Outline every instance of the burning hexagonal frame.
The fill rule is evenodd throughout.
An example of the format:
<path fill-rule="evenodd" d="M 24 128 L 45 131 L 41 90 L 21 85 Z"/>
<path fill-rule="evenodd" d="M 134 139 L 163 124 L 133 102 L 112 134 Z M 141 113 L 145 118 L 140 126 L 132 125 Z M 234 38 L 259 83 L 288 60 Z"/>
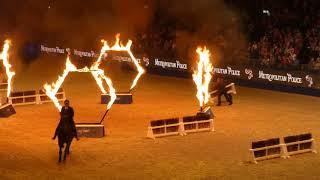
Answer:
<path fill-rule="evenodd" d="M 114 102 L 116 98 L 115 90 L 113 87 L 111 79 L 106 76 L 105 75 L 103 70 L 99 68 L 100 65 L 105 53 L 108 51 L 126 51 L 129 55 L 136 66 L 138 71 L 137 77 L 133 80 L 130 90 L 131 90 L 136 86 L 137 82 L 141 76 L 144 72 L 144 70 L 139 64 L 139 63 L 131 51 L 132 42 L 130 39 L 124 47 L 120 42 L 120 34 L 116 34 L 116 42 L 111 48 L 108 44 L 106 40 L 102 40 L 103 46 L 100 52 L 98 59 L 93 64 L 90 68 L 86 67 L 79 69 L 74 65 L 70 62 L 69 54 L 66 63 L 66 67 L 64 71 L 62 76 L 59 76 L 58 80 L 50 85 L 46 83 L 44 87 L 46 94 L 54 103 L 60 112 L 62 107 L 55 95 L 63 83 L 69 72 L 89 72 L 92 74 L 101 90 L 105 95 L 106 91 L 103 86 L 103 81 L 105 81 L 109 88 L 109 94 L 111 98 L 107 106 L 107 110 L 109 110 Z"/>

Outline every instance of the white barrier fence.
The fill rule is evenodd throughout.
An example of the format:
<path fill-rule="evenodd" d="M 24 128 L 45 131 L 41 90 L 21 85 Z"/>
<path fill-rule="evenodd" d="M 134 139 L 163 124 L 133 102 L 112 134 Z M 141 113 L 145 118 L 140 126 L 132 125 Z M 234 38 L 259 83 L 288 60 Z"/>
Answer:
<path fill-rule="evenodd" d="M 183 135 L 183 130 L 181 129 L 182 127 L 179 118 L 173 118 L 171 119 L 167 119 L 151 121 L 149 126 L 148 129 L 147 137 L 154 139 L 157 137 L 171 136 L 174 135 Z"/>
<path fill-rule="evenodd" d="M 8 96 L 8 102 L 13 105 L 15 106 L 18 105 L 24 105 L 37 104 L 37 98 L 38 100 L 37 92 L 35 91 L 24 91 L 22 92 L 12 92 L 10 96 L 9 98 Z"/>
<path fill-rule="evenodd" d="M 281 157 L 283 158 L 287 158 L 284 146 L 284 144 L 280 143 L 280 138 L 275 138 L 273 139 L 264 140 L 260 141 L 252 142 L 252 146 L 250 150 L 249 148 L 250 156 L 250 161 L 254 163 L 257 163 L 257 161 L 264 160 Z"/>
<path fill-rule="evenodd" d="M 280 142 L 280 138 L 277 138 L 260 141 L 252 142 L 252 146 L 249 150 L 250 156 L 250 161 L 256 164 L 257 164 L 257 160 L 258 161 L 281 157 L 285 159 L 290 157 L 292 155 L 310 152 L 317 153 L 315 145 L 315 141 L 312 137 L 312 133 L 307 133 L 309 134 L 304 134 L 293 136 L 288 136 L 283 138 L 283 142 Z"/>
<path fill-rule="evenodd" d="M 9 98 L 8 96 L 8 103 L 12 104 L 14 106 L 28 105 L 37 104 L 41 104 L 45 103 L 52 102 L 50 98 L 44 93 L 45 92 L 41 90 L 39 91 L 30 91 L 12 92 L 11 94 Z M 63 89 L 59 89 L 58 93 L 56 95 L 59 101 L 64 101 L 66 98 Z"/>
<path fill-rule="evenodd" d="M 290 136 L 284 137 L 284 142 L 286 146 L 287 155 L 288 157 L 292 155 L 310 152 L 316 153 L 317 152 L 316 149 L 315 141 L 312 137 L 312 134 L 310 133 L 306 133 L 308 134 L 303 134 L 294 136 Z"/>
<path fill-rule="evenodd" d="M 4 82 L 2 83 L 0 83 L 0 91 L 7 91 L 7 89 L 8 83 Z"/>
<path fill-rule="evenodd" d="M 38 104 L 40 104 L 52 102 L 52 100 L 47 96 L 43 90 L 40 90 L 38 96 Z M 56 94 L 55 96 L 56 96 L 59 102 L 66 100 L 65 92 L 64 92 L 62 88 L 60 88 Z"/>
<path fill-rule="evenodd" d="M 182 125 L 183 125 L 184 132 L 185 134 L 190 133 L 206 131 L 214 131 L 213 120 L 214 119 L 205 119 L 197 118 L 197 116 L 190 116 L 186 117 L 183 117 L 182 121 L 183 121 Z"/>
<path fill-rule="evenodd" d="M 195 116 L 188 116 L 190 117 L 185 117 L 181 119 L 177 118 L 168 119 L 151 121 L 149 126 L 148 128 L 147 137 L 154 139 L 157 137 L 161 137 L 177 135 L 187 135 L 187 133 L 192 133 L 208 131 L 214 131 L 213 119 L 209 119 L 203 120 L 204 119 L 199 119 Z"/>

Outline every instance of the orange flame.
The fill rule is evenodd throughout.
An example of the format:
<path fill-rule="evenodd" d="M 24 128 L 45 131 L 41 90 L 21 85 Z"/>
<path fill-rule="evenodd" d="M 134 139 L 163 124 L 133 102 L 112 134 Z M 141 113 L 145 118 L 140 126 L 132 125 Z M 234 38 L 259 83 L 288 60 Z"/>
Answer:
<path fill-rule="evenodd" d="M 3 49 L 0 55 L 0 59 L 4 60 L 3 61 L 3 65 L 5 66 L 7 78 L 8 78 L 8 84 L 7 93 L 7 97 L 9 97 L 11 93 L 12 87 L 12 81 L 13 77 L 15 74 L 16 73 L 12 71 L 9 69 L 13 66 L 9 63 L 9 55 L 8 51 L 9 51 L 10 42 L 9 40 L 5 40 L 4 44 Z"/>
<path fill-rule="evenodd" d="M 45 91 L 47 95 L 54 103 L 57 108 L 61 111 L 62 106 L 60 105 L 58 100 L 55 96 L 65 79 L 70 72 L 90 72 L 96 81 L 101 91 L 105 94 L 106 92 L 103 85 L 104 80 L 108 86 L 109 90 L 109 94 L 111 98 L 107 106 L 107 109 L 110 109 L 114 102 L 116 98 L 116 91 L 113 87 L 111 79 L 106 76 L 105 75 L 103 70 L 99 68 L 101 62 L 104 55 L 107 51 L 126 51 L 129 55 L 133 61 L 136 66 L 139 73 L 135 78 L 131 86 L 130 90 L 136 86 L 137 82 L 141 76 L 144 72 L 144 70 L 136 59 L 131 51 L 132 40 L 129 40 L 126 45 L 127 46 L 123 46 L 120 41 L 120 34 L 116 34 L 116 42 L 111 48 L 106 41 L 102 40 L 103 46 L 100 51 L 100 54 L 97 60 L 93 64 L 90 68 L 86 67 L 79 69 L 70 62 L 69 54 L 66 63 L 66 67 L 62 76 L 59 76 L 58 80 L 50 85 L 46 83 L 44 86 Z"/>
<path fill-rule="evenodd" d="M 210 52 L 204 47 L 205 48 L 198 47 L 196 51 L 199 55 L 198 69 L 194 72 L 193 77 L 193 79 L 197 87 L 197 95 L 196 95 L 199 101 L 201 109 L 207 102 L 208 102 L 210 97 L 209 92 L 209 84 L 212 77 L 211 73 L 213 69 L 213 67 L 211 63 L 210 62 Z"/>
<path fill-rule="evenodd" d="M 107 93 L 103 86 L 103 80 L 105 80 L 109 88 L 111 99 L 107 106 L 107 109 L 110 109 L 112 105 L 116 98 L 115 90 L 112 85 L 112 81 L 107 77 L 104 75 L 104 71 L 100 69 L 97 67 L 91 67 L 90 69 L 86 67 L 79 69 L 74 65 L 73 65 L 71 61 L 70 61 L 69 54 L 66 61 L 66 67 L 62 75 L 58 77 L 58 80 L 50 85 L 46 83 L 44 86 L 45 91 L 47 96 L 53 101 L 55 106 L 57 107 L 60 112 L 62 108 L 62 107 L 59 102 L 55 95 L 57 95 L 56 94 L 63 83 L 69 72 L 89 72 L 92 74 L 101 90 L 103 93 Z"/>
<path fill-rule="evenodd" d="M 111 48 L 108 44 L 107 41 L 103 40 L 101 41 L 103 44 L 103 46 L 101 50 L 99 58 L 93 66 L 93 67 L 97 68 L 100 64 L 103 56 L 107 51 L 123 51 L 127 52 L 135 65 L 138 71 L 138 73 L 134 80 L 133 81 L 131 86 L 130 89 L 131 90 L 135 87 L 138 81 L 142 75 L 145 71 L 139 63 L 137 59 L 136 59 L 131 51 L 132 40 L 128 40 L 126 46 L 122 45 L 120 41 L 120 34 L 117 34 L 115 43 Z"/>

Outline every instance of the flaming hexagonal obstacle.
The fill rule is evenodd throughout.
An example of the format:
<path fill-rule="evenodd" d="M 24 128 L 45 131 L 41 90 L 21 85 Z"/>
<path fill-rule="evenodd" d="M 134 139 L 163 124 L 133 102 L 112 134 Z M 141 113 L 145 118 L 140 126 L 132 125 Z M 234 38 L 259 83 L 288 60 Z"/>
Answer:
<path fill-rule="evenodd" d="M 96 123 L 86 123 L 76 124 L 77 132 L 78 130 L 79 137 L 102 137 L 105 135 L 104 126 L 102 123 L 106 115 L 111 107 L 113 103 L 116 98 L 115 90 L 113 87 L 111 79 L 109 79 L 106 75 L 105 77 L 104 71 L 100 69 L 94 63 L 90 68 L 86 67 L 79 69 L 74 65 L 72 64 L 68 55 L 66 62 L 66 67 L 62 75 L 63 76 L 59 76 L 58 80 L 50 85 L 45 83 L 44 87 L 46 95 L 52 100 L 60 112 L 62 108 L 62 107 L 59 103 L 58 98 L 57 100 L 56 94 L 60 88 L 66 78 L 70 72 L 87 72 L 92 74 L 101 90 L 103 93 L 107 93 L 103 86 L 103 81 L 105 81 L 109 88 L 110 96 L 111 98 L 107 106 L 107 109 L 100 122 Z"/>
<path fill-rule="evenodd" d="M 125 46 L 121 44 L 120 39 L 120 34 L 117 34 L 115 43 L 111 48 L 106 41 L 102 40 L 103 46 L 100 55 L 98 59 L 95 63 L 94 65 L 97 69 L 101 63 L 103 55 L 107 52 L 110 51 L 120 51 L 127 52 L 135 66 L 136 66 L 138 73 L 134 79 L 132 83 L 129 91 L 124 93 L 117 93 L 117 97 L 115 101 L 115 103 L 120 104 L 131 104 L 132 102 L 132 96 L 131 91 L 136 87 L 137 83 L 141 76 L 145 71 L 139 63 L 131 51 L 132 40 L 128 40 L 127 44 Z M 108 102 L 109 102 L 111 96 L 107 93 L 103 93 L 101 96 L 101 103 L 104 104 Z"/>
<path fill-rule="evenodd" d="M 116 37 L 116 41 L 114 46 L 110 47 L 106 41 L 102 40 L 103 46 L 100 52 L 98 59 L 94 62 L 90 68 L 86 67 L 79 69 L 71 63 L 69 56 L 66 61 L 66 67 L 62 75 L 63 76 L 59 76 L 58 80 L 50 85 L 45 83 L 44 88 L 47 96 L 52 100 L 60 112 L 62 107 L 59 103 L 58 99 L 56 98 L 56 94 L 63 83 L 69 72 L 90 72 L 93 76 L 101 90 L 103 95 L 107 95 L 107 100 L 108 102 L 107 109 L 100 122 L 98 123 L 86 123 L 76 124 L 77 130 L 80 136 L 91 137 L 104 137 L 104 127 L 102 123 L 105 117 L 112 105 L 115 101 L 117 96 L 113 87 L 111 79 L 106 76 L 105 75 L 103 70 L 99 68 L 100 65 L 105 53 L 108 51 L 126 51 L 129 55 L 136 66 L 138 71 L 137 75 L 133 81 L 131 86 L 130 91 L 135 87 L 139 79 L 144 72 L 144 70 L 139 64 L 139 63 L 133 55 L 130 49 L 132 44 L 132 40 L 129 40 L 125 47 L 120 43 L 119 34 Z M 106 90 L 104 89 L 103 82 L 107 84 L 109 88 L 108 95 Z M 132 96 L 130 93 L 129 95 L 132 100 Z"/>
<path fill-rule="evenodd" d="M 133 81 L 129 91 L 131 91 L 136 85 L 138 81 L 141 76 L 145 71 L 140 65 L 138 61 L 134 56 L 131 50 L 132 41 L 130 39 L 125 46 L 121 44 L 120 39 L 120 34 L 116 34 L 116 43 L 112 46 L 108 45 L 107 41 L 102 40 L 103 46 L 100 51 L 100 54 L 98 58 L 92 65 L 90 68 L 86 67 L 79 69 L 72 64 L 70 60 L 69 55 L 66 62 L 66 67 L 62 76 L 60 76 L 56 82 L 50 85 L 45 83 L 44 88 L 46 93 L 53 101 L 57 108 L 60 110 L 61 106 L 57 100 L 55 96 L 69 72 L 91 72 L 101 90 L 103 94 L 108 96 L 108 104 L 107 109 L 110 109 L 116 98 L 115 89 L 113 88 L 111 79 L 104 75 L 104 71 L 99 68 L 105 53 L 108 51 L 123 51 L 128 53 L 136 67 L 137 67 L 138 73 Z M 108 95 L 103 85 L 103 81 L 105 81 L 109 88 Z"/>
<path fill-rule="evenodd" d="M 62 107 L 59 103 L 58 99 L 56 98 L 56 94 L 60 88 L 66 78 L 70 72 L 89 72 L 92 74 L 101 90 L 103 93 L 107 93 L 103 86 L 103 81 L 105 81 L 109 88 L 111 99 L 107 105 L 107 109 L 108 111 L 111 107 L 116 97 L 115 90 L 112 85 L 112 81 L 106 76 L 105 75 L 103 70 L 98 68 L 94 63 L 90 68 L 86 67 L 79 69 L 74 65 L 71 63 L 69 55 L 68 56 L 66 62 L 66 67 L 62 75 L 63 76 L 59 76 L 58 80 L 50 85 L 45 83 L 44 87 L 46 95 L 52 100 L 60 112 Z"/>

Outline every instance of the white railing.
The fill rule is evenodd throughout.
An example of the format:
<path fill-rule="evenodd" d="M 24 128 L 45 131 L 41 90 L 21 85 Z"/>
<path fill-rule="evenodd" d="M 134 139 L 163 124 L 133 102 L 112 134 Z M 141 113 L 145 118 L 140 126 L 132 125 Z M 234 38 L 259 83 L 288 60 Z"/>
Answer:
<path fill-rule="evenodd" d="M 283 138 L 283 142 L 281 144 L 279 139 L 279 143 L 268 146 L 265 143 L 265 147 L 253 148 L 249 149 L 250 157 L 250 161 L 254 163 L 257 163 L 257 161 L 281 157 L 285 159 L 290 157 L 292 155 L 310 152 L 317 153 L 316 149 L 315 140 L 313 139 L 311 134 L 302 134 L 303 135 L 294 136 L 290 136 Z M 298 140 L 302 138 L 297 138 L 300 137 L 305 136 L 307 135 L 307 138 L 300 140 Z M 264 143 L 267 142 L 268 140 L 264 141 L 260 141 L 260 143 Z M 294 141 L 292 142 L 287 142 L 287 143 L 284 141 Z M 293 138 L 293 140 L 289 140 L 289 138 Z"/>
<path fill-rule="evenodd" d="M 184 136 L 182 135 L 187 135 L 187 133 L 192 133 L 208 131 L 208 132 L 213 131 L 214 131 L 213 119 L 203 120 L 197 120 L 194 115 L 194 119 L 184 122 L 183 119 L 176 118 L 174 119 L 159 120 L 155 121 L 151 121 L 149 126 L 148 128 L 147 137 L 154 139 L 157 137 L 163 137 L 168 136 L 179 135 Z M 152 125 L 156 123 L 158 123 L 161 125 Z M 175 120 L 175 122 L 173 121 L 171 120 Z"/>
<path fill-rule="evenodd" d="M 47 103 L 53 101 L 41 90 L 39 91 L 28 91 L 16 92 L 12 92 L 10 97 L 8 97 L 8 103 L 12 104 L 14 106 L 28 105 L 39 104 Z M 63 101 L 66 99 L 64 91 L 61 89 L 56 95 L 59 101 Z"/>

